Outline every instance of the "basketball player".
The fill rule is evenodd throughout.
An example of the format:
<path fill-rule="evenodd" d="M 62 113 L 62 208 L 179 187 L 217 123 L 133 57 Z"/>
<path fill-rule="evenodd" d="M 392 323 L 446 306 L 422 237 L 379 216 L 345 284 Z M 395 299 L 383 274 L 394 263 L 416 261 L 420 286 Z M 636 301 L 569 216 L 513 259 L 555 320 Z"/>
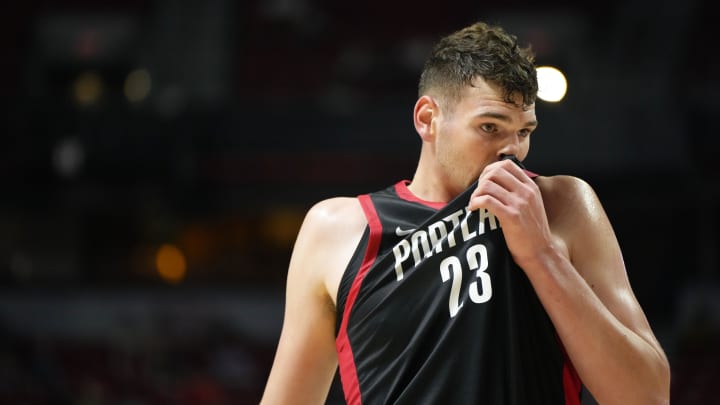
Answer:
<path fill-rule="evenodd" d="M 542 177 L 520 167 L 528 153 L 531 135 L 538 125 L 534 107 L 537 90 L 534 55 L 501 28 L 478 23 L 445 37 L 436 45 L 422 72 L 413 122 L 423 144 L 413 180 L 399 182 L 383 190 L 354 198 L 330 198 L 311 207 L 299 233 L 289 267 L 284 323 L 274 363 L 264 393 L 262 404 L 323 404 L 338 365 L 345 397 L 349 404 L 579 404 L 583 384 L 600 404 L 665 404 L 669 402 L 669 365 L 631 288 L 614 232 L 594 191 L 586 182 L 571 176 Z"/>

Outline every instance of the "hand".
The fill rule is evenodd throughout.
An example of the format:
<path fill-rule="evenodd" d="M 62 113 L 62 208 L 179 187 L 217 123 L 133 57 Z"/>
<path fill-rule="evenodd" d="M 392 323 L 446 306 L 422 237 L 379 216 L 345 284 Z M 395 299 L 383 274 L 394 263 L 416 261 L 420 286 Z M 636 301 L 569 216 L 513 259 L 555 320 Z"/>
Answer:
<path fill-rule="evenodd" d="M 468 207 L 472 210 L 483 208 L 495 215 L 499 219 L 509 249 L 516 263 L 525 270 L 531 265 L 542 258 L 543 254 L 553 247 L 553 241 L 549 227 L 541 193 L 537 185 L 523 170 L 508 159 L 496 162 L 486 166 L 479 178 L 477 187 L 471 196 Z"/>

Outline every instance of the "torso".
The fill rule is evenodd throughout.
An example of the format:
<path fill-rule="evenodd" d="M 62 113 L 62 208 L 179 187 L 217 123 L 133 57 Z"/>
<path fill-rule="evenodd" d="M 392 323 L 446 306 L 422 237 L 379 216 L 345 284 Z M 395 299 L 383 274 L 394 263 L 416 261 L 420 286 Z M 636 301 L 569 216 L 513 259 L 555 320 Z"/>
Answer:
<path fill-rule="evenodd" d="M 563 396 L 563 374 L 567 365 L 553 328 L 524 274 L 512 261 L 498 223 L 490 213 L 464 212 L 465 201 L 452 201 L 448 205 L 425 203 L 412 197 L 402 182 L 393 188 L 345 202 L 345 213 L 352 217 L 341 239 L 360 245 L 352 259 L 348 242 L 340 242 L 332 263 L 351 263 L 328 272 L 325 279 L 338 310 L 338 346 L 341 374 L 349 403 L 368 395 L 370 401 L 409 403 L 420 401 L 460 403 L 465 399 L 490 403 L 522 403 L 530 398 L 545 398 L 541 403 L 553 403 Z M 449 379 L 435 388 L 428 378 Z M 401 235 L 410 229 L 418 230 L 406 238 L 395 233 L 398 228 Z M 492 379 L 492 373 L 505 373 L 504 378 Z M 393 376 L 394 380 L 385 381 L 382 372 Z M 538 182 L 542 188 L 551 185 L 543 179 Z M 515 387 L 501 381 L 515 381 Z M 549 211 L 556 210 L 551 201 Z M 369 231 L 366 218 L 370 219 Z"/>

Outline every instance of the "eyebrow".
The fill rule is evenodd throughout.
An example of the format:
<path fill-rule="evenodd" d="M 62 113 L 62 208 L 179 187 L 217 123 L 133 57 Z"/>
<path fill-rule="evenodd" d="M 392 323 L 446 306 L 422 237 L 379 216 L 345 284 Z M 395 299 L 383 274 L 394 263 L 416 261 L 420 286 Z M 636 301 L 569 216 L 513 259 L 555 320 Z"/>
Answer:
<path fill-rule="evenodd" d="M 474 118 L 492 118 L 497 119 L 504 122 L 511 123 L 512 119 L 508 116 L 504 114 L 493 112 L 482 112 L 484 113 L 477 114 Z M 537 120 L 527 121 L 523 126 L 526 127 L 535 127 L 539 125 Z"/>

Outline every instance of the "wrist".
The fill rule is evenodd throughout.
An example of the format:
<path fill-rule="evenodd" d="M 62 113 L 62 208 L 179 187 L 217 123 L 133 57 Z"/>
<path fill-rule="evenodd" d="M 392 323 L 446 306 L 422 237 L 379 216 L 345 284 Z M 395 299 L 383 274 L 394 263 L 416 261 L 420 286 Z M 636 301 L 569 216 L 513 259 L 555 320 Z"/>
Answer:
<path fill-rule="evenodd" d="M 536 249 L 533 254 L 520 258 L 516 258 L 516 262 L 528 275 L 540 273 L 545 273 L 554 268 L 561 267 L 564 262 L 568 262 L 569 260 L 566 250 L 556 244 L 556 243 L 551 242 L 541 248 Z"/>

